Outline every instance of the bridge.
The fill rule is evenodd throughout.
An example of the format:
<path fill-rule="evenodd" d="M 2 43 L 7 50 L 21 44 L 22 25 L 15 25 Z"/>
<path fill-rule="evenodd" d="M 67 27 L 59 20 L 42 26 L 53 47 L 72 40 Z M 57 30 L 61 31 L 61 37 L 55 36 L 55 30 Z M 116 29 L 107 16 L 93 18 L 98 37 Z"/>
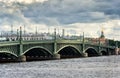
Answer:
<path fill-rule="evenodd" d="M 115 55 L 116 53 L 116 48 L 115 46 L 105 45 L 101 45 L 99 40 L 98 44 L 94 44 L 89 42 L 85 42 L 84 37 L 81 41 L 81 39 L 57 39 L 56 36 L 56 32 L 54 38 L 55 39 L 41 40 L 23 40 L 22 36 L 22 32 L 20 29 L 20 34 L 18 40 L 12 41 L 8 41 L 0 42 L 0 60 L 4 61 L 5 60 L 7 59 L 8 61 L 11 60 L 15 61 L 19 61 L 23 62 L 22 61 L 32 60 L 49 59 L 54 59 L 67 58 L 71 58 L 78 57 L 76 58 L 85 57 L 100 56 L 105 55 Z"/>

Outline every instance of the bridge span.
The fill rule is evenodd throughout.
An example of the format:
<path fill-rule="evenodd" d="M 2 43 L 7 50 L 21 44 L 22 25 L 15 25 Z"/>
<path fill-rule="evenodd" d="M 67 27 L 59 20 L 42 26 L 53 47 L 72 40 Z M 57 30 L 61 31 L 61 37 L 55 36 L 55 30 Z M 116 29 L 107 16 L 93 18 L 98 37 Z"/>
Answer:
<path fill-rule="evenodd" d="M 49 40 L 27 41 L 16 41 L 4 42 L 0 42 L 1 46 L 0 44 L 0 59 L 4 60 L 4 59 L 8 58 L 6 59 L 12 59 L 18 61 L 34 60 L 43 59 L 55 59 L 66 58 L 83 57 L 102 56 L 100 55 L 112 55 L 116 54 L 115 50 L 116 48 L 112 46 L 105 46 L 97 44 L 87 43 L 82 42 L 79 40 L 69 40 L 57 39 L 59 40 L 55 39 L 57 40 Z"/>

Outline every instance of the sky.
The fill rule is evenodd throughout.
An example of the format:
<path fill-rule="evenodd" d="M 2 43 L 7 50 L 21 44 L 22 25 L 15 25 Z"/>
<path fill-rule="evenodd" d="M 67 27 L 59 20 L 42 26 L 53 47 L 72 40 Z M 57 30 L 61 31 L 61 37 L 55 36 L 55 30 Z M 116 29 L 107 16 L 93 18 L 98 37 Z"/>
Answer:
<path fill-rule="evenodd" d="M 64 30 L 65 28 L 65 34 L 68 35 L 82 35 L 83 31 L 84 32 L 86 37 L 92 37 L 96 38 L 99 37 L 102 29 L 104 30 L 105 37 L 110 39 L 119 40 L 120 40 L 120 4 L 119 6 L 120 2 L 119 0 L 8 0 L 0 0 L 0 32 L 6 32 L 11 30 L 11 26 L 12 24 L 15 32 L 20 26 L 24 27 L 25 24 L 26 33 L 27 32 L 36 32 L 36 26 L 39 33 L 44 32 L 49 32 L 47 31 L 53 32 L 55 27 L 57 29 L 57 33 L 61 33 L 63 28 Z"/>

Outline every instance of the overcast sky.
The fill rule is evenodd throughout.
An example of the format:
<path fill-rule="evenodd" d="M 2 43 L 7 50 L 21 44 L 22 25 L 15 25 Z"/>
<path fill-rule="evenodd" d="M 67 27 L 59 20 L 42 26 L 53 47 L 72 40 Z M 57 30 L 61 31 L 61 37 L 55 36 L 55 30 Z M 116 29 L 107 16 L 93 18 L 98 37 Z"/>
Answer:
<path fill-rule="evenodd" d="M 119 6 L 120 2 L 119 0 L 8 0 L 0 0 L 0 32 L 9 31 L 11 26 L 9 25 L 13 25 L 15 30 L 21 26 L 25 25 L 26 27 L 26 31 L 29 32 L 35 32 L 36 25 L 37 27 L 39 32 L 43 32 L 48 30 L 52 32 L 55 26 L 60 34 L 63 27 L 66 31 L 66 34 L 73 34 L 80 35 L 83 31 L 85 34 L 85 36 L 94 37 L 98 37 L 100 36 L 100 32 L 103 27 L 106 38 L 115 39 L 120 40 L 120 4 Z"/>

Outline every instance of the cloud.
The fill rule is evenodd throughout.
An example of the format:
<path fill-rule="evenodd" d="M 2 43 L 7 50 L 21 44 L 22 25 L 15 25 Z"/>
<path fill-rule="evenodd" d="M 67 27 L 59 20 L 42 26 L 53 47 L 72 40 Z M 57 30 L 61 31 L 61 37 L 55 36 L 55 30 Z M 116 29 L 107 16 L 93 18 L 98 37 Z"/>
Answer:
<path fill-rule="evenodd" d="M 17 29 L 17 26 L 23 25 L 25 24 L 27 29 L 29 29 L 26 31 L 31 31 L 34 26 L 34 29 L 36 25 L 40 28 L 46 30 L 49 28 L 50 28 L 52 32 L 55 27 L 56 27 L 59 29 L 66 29 L 66 33 L 72 34 L 73 33 L 77 35 L 81 34 L 82 32 L 86 32 L 85 35 L 91 37 L 99 37 L 100 33 L 101 27 L 104 27 L 105 31 L 105 34 L 107 38 L 113 38 L 120 39 L 117 35 L 119 35 L 115 33 L 120 32 L 120 27 L 120 5 L 120 1 L 108 0 L 28 0 L 10 0 L 7 2 L 8 0 L 1 0 L 0 5 L 0 25 L 2 26 L 8 26 L 12 24 L 16 26 Z M 4 27 L 0 27 L 3 28 L 4 30 Z M 7 28 L 9 27 L 5 27 Z M 114 36 L 111 36 L 112 35 Z"/>
<path fill-rule="evenodd" d="M 41 2 L 41 3 L 45 1 L 48 1 L 46 0 L 0 0 L 2 2 L 10 3 L 13 2 L 17 2 L 30 4 L 36 2 Z"/>
<path fill-rule="evenodd" d="M 22 3 L 23 1 L 24 0 L 19 0 L 15 3 L 8 4 L 10 5 L 8 7 L 7 3 L 3 6 L 7 6 L 6 10 L 7 8 L 8 10 L 11 6 L 11 10 L 17 7 L 17 11 L 18 9 L 19 11 L 24 18 L 32 20 L 30 22 L 38 24 L 44 23 L 48 25 L 65 24 L 79 23 L 83 23 L 98 22 L 102 22 L 115 19 L 119 19 L 119 13 L 120 11 L 118 3 L 120 3 L 120 1 L 116 1 L 110 0 L 111 1 L 105 0 L 86 0 L 88 1 L 82 0 L 75 0 L 77 1 L 71 0 L 39 0 L 35 0 L 39 2 L 32 2 L 34 0 L 32 0 L 28 2 L 31 2 L 30 4 L 26 4 Z M 27 2 L 29 1 L 28 0 L 25 1 Z M 12 2 L 15 0 L 10 1 Z M 20 3 L 18 3 L 19 1 Z M 42 2 L 44 3 L 41 3 Z"/>
<path fill-rule="evenodd" d="M 36 22 L 39 23 L 38 20 L 39 20 L 41 24 L 41 20 L 44 24 L 46 21 L 47 20 L 43 21 L 45 19 L 51 18 L 52 19 L 48 22 L 54 22 L 54 20 L 58 21 L 61 24 L 70 24 L 80 22 L 84 23 L 93 22 L 102 22 L 107 21 L 113 19 L 119 19 L 119 15 L 120 9 L 118 9 L 119 5 L 115 5 L 118 3 L 114 1 L 112 1 L 112 0 L 108 2 L 107 0 L 101 0 L 101 2 L 97 0 L 86 0 L 88 1 L 82 0 L 76 0 L 78 1 L 70 0 L 48 0 L 41 4 L 42 3 L 35 3 L 27 5 L 26 4 L 27 9 L 22 11 L 24 15 L 26 18 L 30 18 L 32 21 L 36 23 Z M 37 21 L 34 19 L 38 19 Z M 112 7 L 113 6 L 115 7 Z M 43 19 L 40 19 L 41 18 Z"/>

